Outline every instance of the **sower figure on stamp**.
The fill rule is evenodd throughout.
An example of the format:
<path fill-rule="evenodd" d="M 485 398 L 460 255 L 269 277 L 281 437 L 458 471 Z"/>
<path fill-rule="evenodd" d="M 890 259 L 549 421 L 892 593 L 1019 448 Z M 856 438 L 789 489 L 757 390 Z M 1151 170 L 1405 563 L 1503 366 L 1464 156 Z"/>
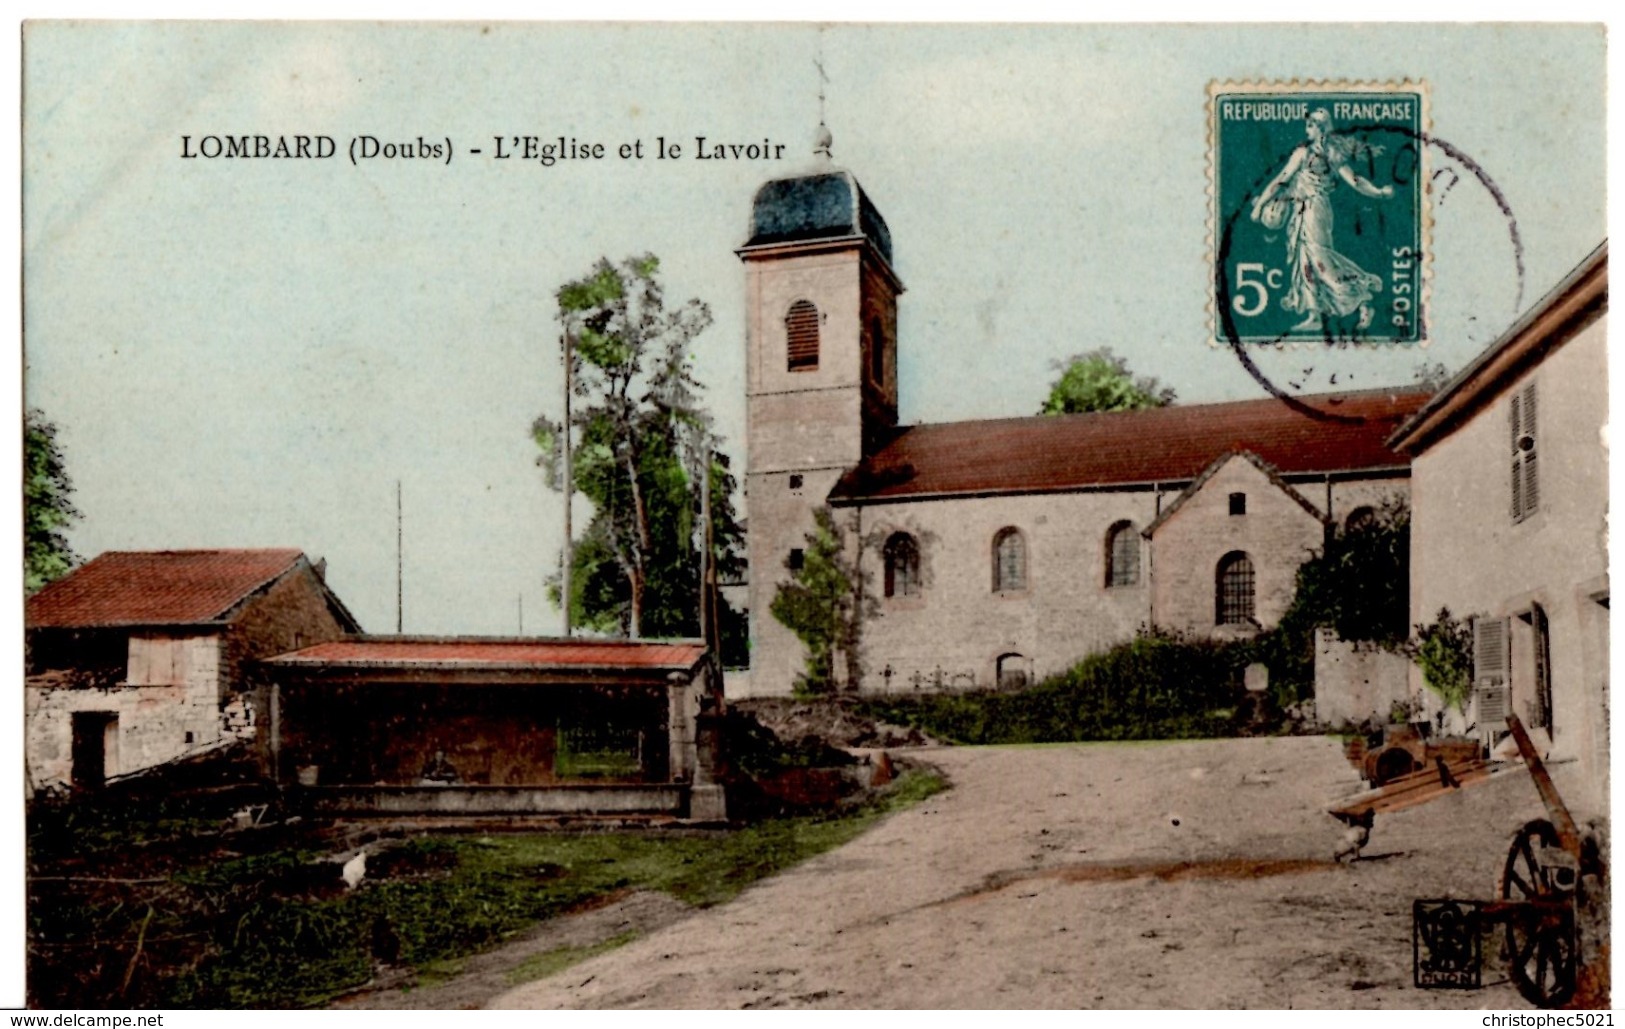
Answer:
<path fill-rule="evenodd" d="M 1358 312 L 1358 329 L 1367 329 L 1375 315 L 1369 301 L 1382 289 L 1381 277 L 1367 272 L 1333 247 L 1333 217 L 1330 196 L 1335 186 L 1334 175 L 1363 196 L 1386 199 L 1394 195 L 1393 186 L 1377 186 L 1355 172 L 1349 161 L 1360 155 L 1380 153 L 1380 149 L 1344 136 L 1333 136 L 1331 118 L 1325 107 L 1310 112 L 1305 123 L 1307 141 L 1295 148 L 1284 167 L 1254 200 L 1251 219 L 1273 230 L 1285 224 L 1289 289 L 1281 304 L 1287 310 L 1304 314 L 1304 318 L 1293 330 L 1319 329 L 1326 317 L 1344 317 Z"/>

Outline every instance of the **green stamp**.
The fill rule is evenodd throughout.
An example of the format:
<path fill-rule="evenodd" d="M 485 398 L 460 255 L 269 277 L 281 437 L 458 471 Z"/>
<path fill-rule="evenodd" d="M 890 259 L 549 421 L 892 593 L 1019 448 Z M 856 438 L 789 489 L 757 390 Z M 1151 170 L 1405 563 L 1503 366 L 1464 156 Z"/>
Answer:
<path fill-rule="evenodd" d="M 1426 93 L 1422 83 L 1213 84 L 1209 89 L 1210 255 L 1213 278 L 1212 339 L 1217 344 L 1354 343 L 1420 343 L 1426 339 L 1427 260 Z"/>

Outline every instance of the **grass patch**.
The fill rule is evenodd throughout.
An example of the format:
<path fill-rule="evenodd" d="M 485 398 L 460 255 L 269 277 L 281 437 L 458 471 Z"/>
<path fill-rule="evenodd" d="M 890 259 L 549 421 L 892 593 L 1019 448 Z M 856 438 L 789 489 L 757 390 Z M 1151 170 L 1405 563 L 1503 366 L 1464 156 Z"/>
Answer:
<path fill-rule="evenodd" d="M 583 961 L 622 946 L 636 938 L 639 934 L 635 931 L 628 931 L 591 945 L 559 947 L 528 958 L 507 973 L 507 981 L 510 986 L 516 986 L 546 978 Z"/>
<path fill-rule="evenodd" d="M 197 861 L 155 883 L 31 882 L 28 911 L 30 1004 L 45 1007 L 313 1007 L 367 982 L 376 960 L 448 977 L 452 962 L 501 943 L 543 921 L 608 893 L 629 889 L 658 889 L 699 907 L 725 902 L 756 881 L 858 836 L 880 818 L 944 788 L 940 776 L 908 771 L 887 792 L 866 805 L 836 814 L 769 819 L 734 831 L 683 835 L 633 832 L 414 838 L 389 851 L 391 866 L 411 871 L 343 891 L 334 868 L 311 864 L 318 853 L 289 849 L 228 860 Z"/>

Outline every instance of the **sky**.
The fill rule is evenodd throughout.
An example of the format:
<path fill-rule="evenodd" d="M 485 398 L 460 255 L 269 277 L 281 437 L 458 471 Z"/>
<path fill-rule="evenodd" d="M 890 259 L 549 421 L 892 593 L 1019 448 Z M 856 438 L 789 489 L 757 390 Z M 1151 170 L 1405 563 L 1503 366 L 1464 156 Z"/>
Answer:
<path fill-rule="evenodd" d="M 1428 96 L 1434 193 L 1429 346 L 1255 353 L 1262 374 L 1292 393 L 1410 383 L 1422 363 L 1459 369 L 1605 237 L 1605 33 L 1586 26 L 963 26 L 30 23 L 24 37 L 23 246 L 25 397 L 56 424 L 83 517 L 69 536 L 82 557 L 114 549 L 293 546 L 328 562 L 328 581 L 370 632 L 395 629 L 396 482 L 403 498 L 403 629 L 412 634 L 516 634 L 553 633 L 560 623 L 543 592 L 559 561 L 563 501 L 545 488 L 527 428 L 537 414 L 559 415 L 562 389 L 553 291 L 603 257 L 658 254 L 668 301 L 702 298 L 716 321 L 694 344 L 694 364 L 728 451 L 743 455 L 744 271 L 738 259 L 756 186 L 809 164 L 822 84 L 836 162 L 854 173 L 889 224 L 903 294 L 899 318 L 900 419 L 906 423 L 1027 415 L 1038 410 L 1058 358 L 1106 345 L 1192 403 L 1261 396 L 1263 389 L 1228 350 L 1210 343 L 1207 88 L 1213 80 L 1423 80 Z M 184 159 L 186 136 L 327 134 L 340 150 L 331 161 Z M 553 164 L 494 159 L 495 139 L 527 135 L 605 144 L 606 158 Z M 783 161 L 693 161 L 695 139 L 785 144 Z M 394 144 L 450 144 L 453 157 L 350 161 L 344 152 L 361 135 Z M 654 158 L 658 137 L 685 147 L 682 159 Z M 638 140 L 645 158 L 620 160 L 617 148 Z"/>

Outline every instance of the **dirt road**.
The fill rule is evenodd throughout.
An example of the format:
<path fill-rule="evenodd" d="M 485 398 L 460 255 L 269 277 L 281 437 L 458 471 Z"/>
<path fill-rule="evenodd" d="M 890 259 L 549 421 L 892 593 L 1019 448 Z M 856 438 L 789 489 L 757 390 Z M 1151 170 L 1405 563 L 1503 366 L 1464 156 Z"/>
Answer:
<path fill-rule="evenodd" d="M 1336 742 L 1321 737 L 1163 743 L 936 749 L 915 754 L 947 773 L 954 788 L 893 817 L 854 842 L 755 886 L 735 900 L 497 998 L 490 1006 L 531 1008 L 830 1007 L 890 1008 L 1071 1007 L 1528 1007 L 1504 980 L 1478 992 L 1419 991 L 1411 986 L 1410 901 L 1419 896 L 1488 897 L 1514 831 L 1544 811 L 1528 777 L 1521 770 L 1417 808 L 1379 817 L 1363 860 L 1348 866 L 1330 862 L 1343 827 L 1323 812 L 1329 801 L 1359 787 Z M 1492 955 L 1486 981 L 1504 979 Z"/>

